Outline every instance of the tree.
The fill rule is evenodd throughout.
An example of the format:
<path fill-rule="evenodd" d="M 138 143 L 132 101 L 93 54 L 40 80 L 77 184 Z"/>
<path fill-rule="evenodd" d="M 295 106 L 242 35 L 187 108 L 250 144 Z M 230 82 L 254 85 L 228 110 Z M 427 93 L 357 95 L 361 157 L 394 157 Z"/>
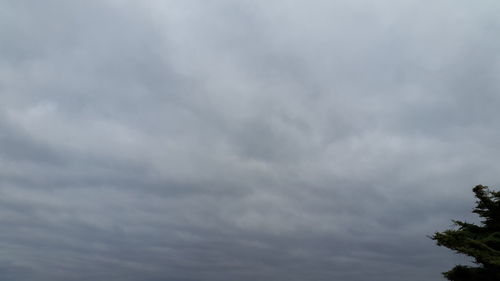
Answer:
<path fill-rule="evenodd" d="M 453 250 L 457 253 L 466 255 L 472 257 L 474 262 L 477 266 L 468 266 L 458 265 L 449 271 L 442 274 L 449 280 L 454 281 L 500 281 L 500 192 L 492 191 L 487 186 L 479 185 L 472 189 L 477 199 L 476 206 L 473 211 L 482 219 L 480 225 L 459 221 L 453 221 L 456 227 L 442 232 L 436 232 L 431 238 L 436 241 L 437 245 L 446 247 Z"/>

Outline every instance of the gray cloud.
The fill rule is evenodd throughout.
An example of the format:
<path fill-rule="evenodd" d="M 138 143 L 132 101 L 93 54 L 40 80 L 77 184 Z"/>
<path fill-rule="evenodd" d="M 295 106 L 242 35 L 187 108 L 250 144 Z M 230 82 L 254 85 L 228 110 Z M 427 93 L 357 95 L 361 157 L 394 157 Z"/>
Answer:
<path fill-rule="evenodd" d="M 9 280 L 338 280 L 443 280 L 438 273 L 467 260 L 437 247 L 426 236 L 451 225 L 450 219 L 476 220 L 470 213 L 474 201 L 469 188 L 478 183 L 498 186 L 497 99 L 498 81 L 498 4 L 492 3 L 471 4 L 465 1 L 442 1 L 431 5 L 415 1 L 386 1 L 377 4 L 366 1 L 198 1 L 86 1 L 80 3 L 54 0 L 37 3 L 30 1 L 4 1 L 0 6 L 0 142 L 0 274 Z"/>

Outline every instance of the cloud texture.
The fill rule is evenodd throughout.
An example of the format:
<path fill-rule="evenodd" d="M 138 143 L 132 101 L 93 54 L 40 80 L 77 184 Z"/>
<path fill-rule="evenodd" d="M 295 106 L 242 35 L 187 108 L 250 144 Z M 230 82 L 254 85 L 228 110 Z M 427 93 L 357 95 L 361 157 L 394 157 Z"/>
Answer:
<path fill-rule="evenodd" d="M 4 0 L 0 4 L 0 248 L 0 274 L 5 280 L 76 281 L 90 280 L 197 281 L 295 280 L 392 281 L 443 280 L 439 273 L 465 260 L 437 247 L 426 236 L 451 225 L 450 219 L 475 219 L 469 214 L 474 202 L 470 188 L 477 184 L 500 185 L 499 172 L 500 40 L 498 36 L 500 5 L 493 1 L 361 1 L 194 0 L 180 1 L 61 1 Z"/>

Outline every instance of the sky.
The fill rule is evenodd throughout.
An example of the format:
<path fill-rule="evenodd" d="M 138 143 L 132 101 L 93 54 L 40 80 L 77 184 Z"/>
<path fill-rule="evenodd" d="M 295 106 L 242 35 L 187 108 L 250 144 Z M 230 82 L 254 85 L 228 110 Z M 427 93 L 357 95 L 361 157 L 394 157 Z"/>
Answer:
<path fill-rule="evenodd" d="M 111 0 L 61 1 L 1 0 L 0 5 L 0 269 L 1 280 L 74 281 L 95 280 L 118 281 L 396 281 L 444 280 L 440 273 L 469 260 L 437 246 L 428 236 L 451 227 L 453 219 L 474 221 L 472 187 L 478 184 L 499 187 L 500 155 L 500 51 L 500 5 L 497 1 L 337 0 L 158 0 L 140 1 Z"/>

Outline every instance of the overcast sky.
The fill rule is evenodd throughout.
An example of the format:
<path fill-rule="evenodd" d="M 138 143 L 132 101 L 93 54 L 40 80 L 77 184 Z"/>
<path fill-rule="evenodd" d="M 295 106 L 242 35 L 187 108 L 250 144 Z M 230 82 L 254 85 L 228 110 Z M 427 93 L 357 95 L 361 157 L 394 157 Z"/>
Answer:
<path fill-rule="evenodd" d="M 0 276 L 6 281 L 105 281 L 434 281 L 443 280 L 440 273 L 468 260 L 436 245 L 426 236 L 451 227 L 451 219 L 474 220 L 472 187 L 477 184 L 500 186 L 500 153 L 500 5 L 497 1 L 337 0 L 159 0 L 137 1 L 104 0 L 70 1 L 0 0 Z"/>

